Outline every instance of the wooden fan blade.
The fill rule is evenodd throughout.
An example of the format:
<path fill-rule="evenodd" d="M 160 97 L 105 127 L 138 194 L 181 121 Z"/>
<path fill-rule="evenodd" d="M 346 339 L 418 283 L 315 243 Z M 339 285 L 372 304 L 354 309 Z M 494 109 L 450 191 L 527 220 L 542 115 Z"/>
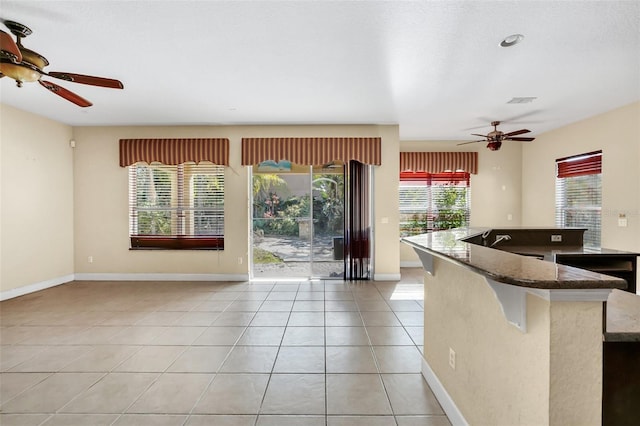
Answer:
<path fill-rule="evenodd" d="M 528 137 L 506 137 L 508 138 L 502 138 L 504 139 L 502 140 L 524 141 L 522 142 L 532 141 L 536 138 Z"/>
<path fill-rule="evenodd" d="M 526 133 L 528 133 L 531 131 L 527 129 L 522 129 L 520 130 L 519 130 L 503 134 L 503 137 L 508 137 Z"/>
<path fill-rule="evenodd" d="M 102 87 L 121 89 L 125 88 L 120 81 L 113 79 L 78 74 L 62 72 L 48 72 L 47 74 L 48 76 L 64 80 L 66 81 L 84 84 Z"/>
<path fill-rule="evenodd" d="M 11 58 L 12 62 L 18 63 L 22 61 L 22 55 L 19 48 L 16 43 L 10 35 L 4 31 L 0 30 L 0 49 L 3 55 L 5 55 Z"/>
<path fill-rule="evenodd" d="M 92 103 L 76 94 L 62 87 L 50 82 L 46 81 L 38 80 L 41 85 L 53 93 L 81 107 L 88 107 L 92 105 Z"/>
<path fill-rule="evenodd" d="M 487 137 L 486 135 L 478 134 L 470 134 L 473 135 L 486 138 Z"/>
<path fill-rule="evenodd" d="M 480 140 L 465 142 L 457 144 L 458 146 L 461 145 L 469 144 L 473 143 L 484 142 L 488 141 L 486 139 Z"/>

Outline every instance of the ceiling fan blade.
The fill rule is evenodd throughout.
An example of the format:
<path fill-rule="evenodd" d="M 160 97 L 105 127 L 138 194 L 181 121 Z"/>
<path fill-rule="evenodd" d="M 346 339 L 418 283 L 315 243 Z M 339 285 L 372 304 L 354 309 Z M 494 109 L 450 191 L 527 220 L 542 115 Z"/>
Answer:
<path fill-rule="evenodd" d="M 508 137 L 526 133 L 528 133 L 531 131 L 527 129 L 522 129 L 516 131 L 510 132 L 503 134 L 504 137 Z"/>
<path fill-rule="evenodd" d="M 487 142 L 487 140 L 485 139 L 481 140 L 480 140 L 465 142 L 457 144 L 458 146 L 460 145 L 464 145 L 474 143 L 483 142 Z"/>
<path fill-rule="evenodd" d="M 61 72 L 48 72 L 47 74 L 48 76 L 60 79 L 71 82 L 103 87 L 110 88 L 123 89 L 124 87 L 122 83 L 118 80 L 106 78 L 71 73 Z"/>
<path fill-rule="evenodd" d="M 473 130 L 483 128 L 490 127 L 486 125 L 480 125 L 482 126 L 477 126 L 464 129 L 462 129 L 466 131 L 470 130 Z"/>
<path fill-rule="evenodd" d="M 0 49 L 3 55 L 9 56 L 13 62 L 18 63 L 22 61 L 22 55 L 17 44 L 9 34 L 1 30 L 0 31 Z"/>
<path fill-rule="evenodd" d="M 487 137 L 486 135 L 478 134 L 470 134 L 473 135 L 486 138 Z"/>
<path fill-rule="evenodd" d="M 92 103 L 76 94 L 60 86 L 50 82 L 46 81 L 38 80 L 41 85 L 53 93 L 81 107 L 88 107 L 92 105 Z"/>
<path fill-rule="evenodd" d="M 506 137 L 508 138 L 503 138 L 503 140 L 507 140 L 520 141 L 525 142 L 532 141 L 536 138 L 528 137 Z"/>
<path fill-rule="evenodd" d="M 533 110 L 514 116 L 501 120 L 502 123 L 506 123 L 511 124 L 518 122 L 522 119 L 528 117 L 532 115 L 538 114 L 543 111 L 541 110 Z"/>

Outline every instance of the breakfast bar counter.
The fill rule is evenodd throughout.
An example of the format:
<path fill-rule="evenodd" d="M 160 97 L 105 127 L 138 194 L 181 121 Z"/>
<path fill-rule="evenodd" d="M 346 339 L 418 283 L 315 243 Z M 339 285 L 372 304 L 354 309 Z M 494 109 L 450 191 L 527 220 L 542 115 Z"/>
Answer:
<path fill-rule="evenodd" d="M 568 255 L 589 255 L 582 247 L 582 230 L 534 228 L 495 229 L 489 228 L 464 228 L 406 237 L 401 240 L 415 249 L 424 267 L 424 343 L 422 372 L 453 424 L 565 425 L 569 424 L 602 425 L 603 351 L 603 335 L 605 303 L 613 289 L 626 289 L 628 285 L 624 279 L 546 260 Z M 612 250 L 598 253 L 602 255 L 626 254 Z"/>
<path fill-rule="evenodd" d="M 554 263 L 554 256 L 564 254 L 591 254 L 594 250 L 585 249 L 580 246 L 550 246 L 511 245 L 508 250 L 496 245 L 496 248 L 475 244 L 469 241 L 491 230 L 490 228 L 458 228 L 452 230 L 435 232 L 404 238 L 403 242 L 415 248 L 424 266 L 424 256 L 435 256 L 447 259 L 457 264 L 468 268 L 498 282 L 529 288 L 548 289 L 624 289 L 628 286 L 625 280 L 586 270 Z M 618 251 L 602 249 L 595 252 L 599 253 L 623 253 Z M 551 228 L 550 232 L 560 232 Z M 528 228 L 517 231 L 531 230 Z M 504 230 L 510 232 L 514 230 Z"/>

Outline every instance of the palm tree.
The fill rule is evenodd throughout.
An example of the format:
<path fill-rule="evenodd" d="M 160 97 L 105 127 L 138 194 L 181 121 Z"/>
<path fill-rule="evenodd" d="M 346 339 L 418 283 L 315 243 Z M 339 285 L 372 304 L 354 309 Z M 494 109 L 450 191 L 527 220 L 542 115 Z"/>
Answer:
<path fill-rule="evenodd" d="M 277 174 L 256 174 L 253 175 L 253 191 L 254 203 L 259 200 L 264 201 L 269 197 L 271 193 L 284 192 L 288 191 L 287 183 Z"/>

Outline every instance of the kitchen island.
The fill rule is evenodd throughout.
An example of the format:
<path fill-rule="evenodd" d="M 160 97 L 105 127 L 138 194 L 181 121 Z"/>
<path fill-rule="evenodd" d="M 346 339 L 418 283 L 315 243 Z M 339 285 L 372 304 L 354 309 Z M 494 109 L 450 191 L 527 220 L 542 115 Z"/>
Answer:
<path fill-rule="evenodd" d="M 473 424 L 600 425 L 602 421 L 603 349 L 603 319 L 604 303 L 613 289 L 627 289 L 627 282 L 620 278 L 543 260 L 538 257 L 500 250 L 488 228 L 464 228 L 403 238 L 403 242 L 413 247 L 419 256 L 425 270 L 424 333 L 424 351 L 423 374 L 454 424 Z M 561 235 L 564 243 L 551 248 L 574 250 L 583 241 L 573 242 L 572 231 L 565 235 L 556 229 L 520 229 L 512 232 L 542 234 L 545 240 L 552 235 Z M 531 247 L 530 240 L 524 244 L 513 238 L 513 247 Z"/>

